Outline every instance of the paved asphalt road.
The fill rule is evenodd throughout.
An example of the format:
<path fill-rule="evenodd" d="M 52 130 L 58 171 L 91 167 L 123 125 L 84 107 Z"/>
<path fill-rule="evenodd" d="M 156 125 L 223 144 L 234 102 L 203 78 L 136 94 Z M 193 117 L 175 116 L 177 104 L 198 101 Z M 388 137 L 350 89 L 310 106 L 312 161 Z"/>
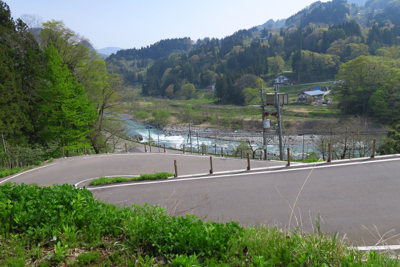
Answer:
<path fill-rule="evenodd" d="M 270 224 L 290 225 L 291 229 L 298 226 L 308 231 L 312 230 L 311 222 L 320 214 L 322 231 L 345 233 L 348 239 L 358 245 L 375 245 L 385 232 L 384 240 L 400 233 L 400 157 L 393 156 L 374 159 L 364 159 L 353 161 L 342 161 L 329 164 L 309 165 L 299 165 L 288 168 L 281 162 L 263 162 L 252 160 L 252 171 L 245 171 L 247 164 L 246 160 L 213 157 L 214 171 L 232 171 L 229 173 L 177 178 L 167 180 L 113 185 L 90 190 L 103 201 L 122 205 L 141 204 L 145 203 L 162 205 L 172 214 L 193 213 L 201 217 L 219 221 L 235 220 L 244 225 Z M 114 175 L 132 175 L 164 171 L 173 172 L 173 159 L 178 160 L 178 171 L 180 176 L 185 175 L 207 173 L 209 169 L 209 156 L 148 153 L 130 153 L 57 159 L 54 163 L 21 174 L 9 180 L 19 183 L 55 184 L 76 184 L 86 179 Z M 400 237 L 389 239 L 386 243 L 396 245 L 400 244 Z M 9 179 L 2 178 L 0 184 Z"/>

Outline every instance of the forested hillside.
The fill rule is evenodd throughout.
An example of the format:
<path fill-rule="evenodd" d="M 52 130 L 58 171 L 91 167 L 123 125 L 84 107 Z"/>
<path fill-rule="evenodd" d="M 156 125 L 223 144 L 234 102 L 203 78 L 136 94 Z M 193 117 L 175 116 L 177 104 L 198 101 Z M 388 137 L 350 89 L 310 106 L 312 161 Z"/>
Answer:
<path fill-rule="evenodd" d="M 182 53 L 188 53 L 192 49 L 193 45 L 190 38 L 183 38 L 179 39 L 172 39 L 162 40 L 149 46 L 138 49 L 134 48 L 132 49 L 120 50 L 106 59 L 107 65 L 107 69 L 111 72 L 123 74 L 126 81 L 132 83 L 139 82 L 143 82 L 142 74 L 150 63 L 161 58 L 166 57 L 173 53 L 181 54 Z"/>
<path fill-rule="evenodd" d="M 125 81 L 142 82 L 142 93 L 146 96 L 159 96 L 167 98 L 188 98 L 187 88 L 211 88 L 211 84 L 216 84 L 216 94 L 218 103 L 244 105 L 254 98 L 258 87 L 272 85 L 273 79 L 284 71 L 292 83 L 303 83 L 333 80 L 340 71 L 343 64 L 363 56 L 368 58 L 379 57 L 378 61 L 397 60 L 396 52 L 400 43 L 400 26 L 398 15 L 399 0 L 368 0 L 363 7 L 354 3 L 350 4 L 345 0 L 334 0 L 323 3 L 318 1 L 285 20 L 286 27 L 274 27 L 282 22 L 267 21 L 264 28 L 258 27 L 239 31 L 222 39 L 206 39 L 190 43 L 190 39 L 165 40 L 146 48 L 125 50 L 120 51 L 107 60 L 108 71 L 117 71 L 125 76 Z M 371 107 L 362 112 L 357 111 L 356 114 L 374 114 Z"/>
<path fill-rule="evenodd" d="M 11 161 L 10 157 L 17 157 L 21 151 L 20 146 L 33 148 L 38 151 L 47 151 L 48 155 L 61 152 L 61 147 L 71 150 L 83 148 L 83 146 L 92 147 L 98 152 L 105 147 L 105 137 L 103 130 L 113 128 L 118 131 L 118 125 L 113 121 L 115 108 L 114 104 L 118 97 L 118 93 L 120 81 L 118 75 L 107 73 L 104 61 L 99 59 L 97 53 L 86 46 L 87 40 L 66 27 L 61 21 L 50 21 L 43 23 L 37 35 L 33 35 L 28 26 L 20 19 L 14 20 L 11 16 L 11 12 L 6 2 L 0 1 L 0 132 L 4 137 L 9 154 L 3 153 L 3 147 L 0 152 L 0 162 Z"/>

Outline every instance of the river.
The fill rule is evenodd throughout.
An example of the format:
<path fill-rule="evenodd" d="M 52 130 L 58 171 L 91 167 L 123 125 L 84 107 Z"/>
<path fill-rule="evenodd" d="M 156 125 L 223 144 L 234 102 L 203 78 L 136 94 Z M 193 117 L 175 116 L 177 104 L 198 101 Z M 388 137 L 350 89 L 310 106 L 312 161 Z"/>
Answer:
<path fill-rule="evenodd" d="M 149 133 L 152 140 L 157 144 L 163 145 L 165 142 L 166 147 L 177 148 L 182 148 L 184 143 L 187 151 L 190 151 L 190 145 L 189 132 L 186 136 L 179 135 L 171 136 L 165 135 L 163 131 L 158 129 L 152 125 L 132 120 L 126 115 L 122 116 L 126 123 L 129 137 L 139 134 L 143 136 L 143 143 L 149 141 Z M 232 153 L 241 142 L 227 141 L 217 139 L 198 137 L 192 135 L 193 152 L 197 152 L 199 147 L 203 144 L 208 146 L 208 152 L 215 153 L 215 152 L 220 153 L 222 146 L 224 149 L 224 153 Z M 279 148 L 275 143 L 267 146 L 268 154 L 273 155 L 279 155 Z M 291 147 L 293 153 L 297 158 L 303 154 L 299 152 L 303 148 L 297 145 L 296 147 Z M 253 150 L 263 145 L 262 144 L 252 143 Z M 305 151 L 310 151 L 311 147 L 307 146 Z M 151 127 L 149 132 L 148 126 Z M 262 137 L 261 132 L 259 137 Z"/>

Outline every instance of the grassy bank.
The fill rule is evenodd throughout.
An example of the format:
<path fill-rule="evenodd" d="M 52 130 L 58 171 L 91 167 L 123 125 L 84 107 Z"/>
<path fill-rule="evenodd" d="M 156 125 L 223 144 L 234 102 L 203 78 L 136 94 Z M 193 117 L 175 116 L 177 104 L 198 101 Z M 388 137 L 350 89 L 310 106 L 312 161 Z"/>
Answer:
<path fill-rule="evenodd" d="M 299 229 L 292 231 L 276 227 L 244 228 L 233 222 L 227 223 L 204 222 L 192 215 L 170 217 L 162 208 L 135 205 L 131 208 L 121 208 L 95 200 L 89 190 L 75 188 L 69 185 L 42 187 L 35 185 L 16 185 L 10 183 L 0 187 L 0 252 L 0 266 L 153 266 L 157 264 L 161 266 L 400 266 L 399 262 L 384 255 L 380 255 L 373 252 L 367 254 L 358 251 L 339 240 L 337 234 L 332 236 L 321 232 L 317 221 L 315 233 L 305 233 Z"/>
<path fill-rule="evenodd" d="M 189 120 L 193 120 L 193 125 L 198 126 L 219 129 L 246 130 L 253 131 L 262 131 L 260 100 L 255 99 L 250 106 L 217 105 L 207 102 L 202 104 L 200 100 L 193 99 L 183 101 L 177 100 L 173 101 L 165 99 L 140 98 L 142 99 L 137 99 L 132 103 L 126 105 L 126 113 L 131 115 L 136 120 L 151 123 L 156 123 L 156 119 L 153 115 L 153 111 L 158 109 L 168 112 L 169 116 L 166 123 L 172 125 L 187 124 Z M 283 109 L 283 118 L 288 131 L 295 132 L 302 128 L 307 128 L 310 126 L 304 126 L 306 122 L 315 121 L 316 124 L 320 124 L 327 120 L 342 118 L 340 111 L 336 103 L 331 103 L 326 106 L 319 105 L 313 106 L 306 104 L 296 104 L 287 105 Z M 290 95 L 290 102 L 297 100 L 297 95 Z M 276 122 L 276 118 L 270 116 L 273 126 Z"/>
<path fill-rule="evenodd" d="M 115 183 L 128 182 L 134 181 L 153 180 L 166 179 L 169 177 L 174 176 L 174 173 L 161 172 L 160 173 L 152 174 L 143 174 L 138 177 L 101 177 L 97 179 L 91 181 L 89 185 L 93 186 L 111 184 Z"/>
<path fill-rule="evenodd" d="M 38 161 L 34 163 L 36 164 L 34 165 L 25 166 L 21 167 L 17 167 L 10 169 L 3 167 L 4 168 L 0 168 L 0 178 L 4 178 L 4 177 L 8 176 L 24 171 L 32 169 L 36 167 L 44 165 L 43 164 L 43 162 L 39 161 Z M 49 163 L 53 162 L 54 158 L 53 160 L 52 158 L 48 160 Z"/>

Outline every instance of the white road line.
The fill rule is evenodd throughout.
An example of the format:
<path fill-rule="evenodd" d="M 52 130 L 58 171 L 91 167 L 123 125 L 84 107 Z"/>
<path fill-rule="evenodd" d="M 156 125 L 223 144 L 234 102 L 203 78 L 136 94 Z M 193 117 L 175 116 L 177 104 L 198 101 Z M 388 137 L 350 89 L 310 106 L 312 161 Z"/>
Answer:
<path fill-rule="evenodd" d="M 136 175 L 137 174 L 133 175 L 121 175 L 105 176 L 100 176 L 103 177 L 109 178 L 116 177 L 137 177 L 140 175 Z M 93 177 L 95 178 L 91 178 L 83 180 L 73 185 L 76 187 L 80 184 L 84 182 L 100 178 L 101 177 Z"/>
<path fill-rule="evenodd" d="M 101 189 L 120 187 L 127 186 L 135 186 L 142 185 L 166 183 L 175 182 L 192 181 L 196 180 L 215 179 L 219 178 L 239 176 L 252 175 L 257 175 L 271 173 L 289 172 L 307 170 L 313 169 L 332 168 L 345 166 L 358 165 L 385 162 L 400 161 L 400 158 L 396 158 L 394 159 L 390 159 L 380 160 L 361 162 L 351 162 L 340 164 L 326 165 L 322 166 L 318 166 L 299 168 L 295 168 L 279 170 L 274 170 L 255 172 L 250 172 L 234 174 L 226 175 L 206 176 L 202 177 L 188 178 L 181 179 L 181 178 L 170 179 L 161 181 L 147 182 L 136 183 L 121 185 L 115 185 L 100 187 L 92 188 L 88 188 L 88 190 Z"/>
<path fill-rule="evenodd" d="M 370 250 L 376 251 L 393 250 L 400 250 L 400 245 L 388 245 L 384 246 L 360 246 L 356 248 L 360 251 L 372 251 Z"/>
<path fill-rule="evenodd" d="M 0 185 L 1 184 L 7 181 L 17 177 L 28 172 L 34 171 L 39 169 L 52 166 L 57 164 L 59 163 L 55 163 L 51 164 L 35 168 L 19 173 L 4 180 L 0 181 Z"/>

